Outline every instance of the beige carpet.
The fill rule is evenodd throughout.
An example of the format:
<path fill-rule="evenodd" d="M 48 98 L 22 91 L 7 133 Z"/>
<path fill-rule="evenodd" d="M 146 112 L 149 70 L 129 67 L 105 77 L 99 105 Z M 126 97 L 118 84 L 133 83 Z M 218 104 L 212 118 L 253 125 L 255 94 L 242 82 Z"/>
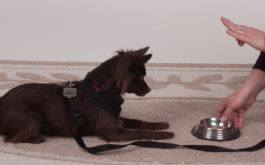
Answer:
<path fill-rule="evenodd" d="M 131 94 L 126 96 L 126 101 L 123 107 L 122 115 L 127 117 L 140 119 L 150 121 L 166 121 L 170 123 L 169 130 L 175 132 L 175 138 L 162 141 L 183 144 L 206 144 L 217 145 L 232 148 L 236 148 L 247 147 L 255 144 L 265 138 L 265 92 L 260 93 L 258 100 L 246 115 L 246 120 L 241 137 L 235 140 L 227 142 L 214 142 L 197 139 L 190 132 L 191 128 L 202 118 L 210 117 L 215 115 L 215 110 L 223 97 L 228 95 L 241 86 L 246 79 L 251 69 L 251 65 L 221 65 L 167 64 L 148 64 L 147 79 L 152 88 L 152 92 L 142 99 Z M 264 164 L 265 160 L 265 149 L 256 152 L 248 153 L 209 153 L 183 149 L 166 150 L 141 148 L 133 146 L 123 149 L 109 152 L 100 156 L 96 156 L 88 154 L 81 149 L 79 147 L 72 138 L 47 138 L 46 142 L 38 145 L 28 144 L 12 144 L 3 142 L 3 136 L 0 139 L 0 164 L 53 164 L 57 165 L 66 164 L 96 164 L 105 165 L 109 164 L 122 165 L 140 164 L 147 165 L 155 164 L 159 165 L 164 164 Z M 22 83 L 33 82 L 55 82 L 82 78 L 86 73 L 98 64 L 88 63 L 76 63 L 26 62 L 0 61 L 0 95 L 4 94 L 10 88 Z M 84 140 L 88 146 L 93 146 L 106 143 L 95 137 L 86 137 Z"/>

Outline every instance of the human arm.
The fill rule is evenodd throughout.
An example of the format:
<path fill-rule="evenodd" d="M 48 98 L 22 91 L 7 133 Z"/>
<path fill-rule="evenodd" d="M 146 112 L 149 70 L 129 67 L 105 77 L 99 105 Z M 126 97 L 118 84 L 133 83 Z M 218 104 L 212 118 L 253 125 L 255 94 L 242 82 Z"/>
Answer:
<path fill-rule="evenodd" d="M 232 114 L 232 118 L 233 122 L 237 128 L 241 128 L 243 127 L 244 119 L 244 115 L 247 110 L 252 106 L 255 101 L 257 96 L 260 92 L 265 86 L 265 72 L 259 69 L 254 68 L 250 74 L 246 82 L 243 86 L 243 87 L 238 90 L 223 100 L 221 104 L 219 106 L 216 111 L 216 116 L 222 119 L 220 120 L 224 122 L 228 120 Z"/>

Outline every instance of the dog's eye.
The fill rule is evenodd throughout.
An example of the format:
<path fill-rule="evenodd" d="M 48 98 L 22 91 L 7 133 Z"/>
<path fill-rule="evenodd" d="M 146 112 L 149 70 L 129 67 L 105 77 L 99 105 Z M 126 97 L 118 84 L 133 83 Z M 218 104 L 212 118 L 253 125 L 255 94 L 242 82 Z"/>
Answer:
<path fill-rule="evenodd" d="M 138 79 L 139 80 L 143 80 L 145 78 L 143 76 L 139 76 Z"/>

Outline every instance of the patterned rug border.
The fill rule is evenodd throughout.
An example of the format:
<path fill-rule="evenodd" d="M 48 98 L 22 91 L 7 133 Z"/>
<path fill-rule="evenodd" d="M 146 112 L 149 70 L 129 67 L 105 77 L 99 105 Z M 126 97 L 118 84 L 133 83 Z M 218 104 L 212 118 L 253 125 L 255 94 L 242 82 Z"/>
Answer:
<path fill-rule="evenodd" d="M 196 101 L 201 101 L 199 100 L 206 101 L 220 101 L 224 99 L 225 98 L 211 97 L 157 97 L 153 96 L 155 97 L 124 97 L 126 102 L 126 100 L 180 100 L 189 101 L 187 100 Z M 265 100 L 256 100 L 255 102 L 257 103 L 261 103 L 265 102 Z"/>
<path fill-rule="evenodd" d="M 198 67 L 205 68 L 209 67 L 216 68 L 250 68 L 254 65 L 252 64 L 219 64 L 197 63 L 148 63 L 147 66 L 150 67 Z M 0 64 L 4 64 L 11 65 L 9 64 L 24 65 L 45 65 L 56 66 L 60 65 L 77 66 L 96 66 L 100 64 L 102 62 L 80 62 L 76 61 L 70 62 L 49 61 L 25 61 L 7 60 L 0 60 Z"/>

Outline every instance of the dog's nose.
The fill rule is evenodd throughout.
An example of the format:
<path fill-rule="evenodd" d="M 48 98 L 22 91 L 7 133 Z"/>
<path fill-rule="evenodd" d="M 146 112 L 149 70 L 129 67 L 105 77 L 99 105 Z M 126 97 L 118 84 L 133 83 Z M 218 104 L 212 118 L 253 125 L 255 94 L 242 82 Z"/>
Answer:
<path fill-rule="evenodd" d="M 149 86 L 147 89 L 147 93 L 148 93 L 152 90 L 151 89 Z"/>

